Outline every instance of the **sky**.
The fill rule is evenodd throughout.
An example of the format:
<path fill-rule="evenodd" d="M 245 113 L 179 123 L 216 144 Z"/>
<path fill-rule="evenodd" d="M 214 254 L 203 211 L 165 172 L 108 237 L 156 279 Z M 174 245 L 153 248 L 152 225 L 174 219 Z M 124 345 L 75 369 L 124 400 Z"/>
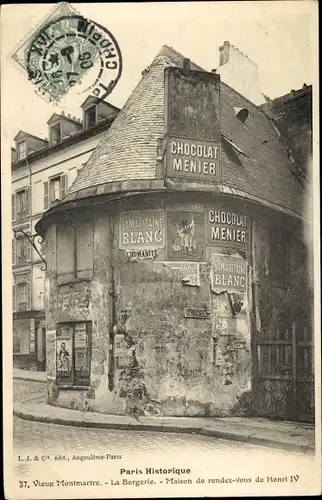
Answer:
<path fill-rule="evenodd" d="M 114 35 L 121 49 L 123 61 L 123 72 L 118 84 L 106 100 L 121 108 L 140 78 L 142 70 L 149 65 L 162 46 L 166 43 L 208 71 L 219 66 L 219 47 L 227 40 L 254 61 L 258 66 L 261 91 L 272 99 L 316 81 L 317 76 L 317 4 L 312 1 L 276 1 L 230 2 L 116 3 L 70 3 L 80 14 L 103 25 Z M 47 121 L 54 112 L 63 111 L 82 118 L 80 106 L 88 96 L 80 91 L 82 85 L 73 88 L 58 104 L 49 104 L 36 94 L 33 85 L 28 80 L 25 73 L 11 57 L 24 38 L 52 13 L 58 4 L 3 5 L 1 13 L 2 111 L 2 134 L 13 146 L 13 139 L 20 129 L 43 138 L 48 137 Z"/>

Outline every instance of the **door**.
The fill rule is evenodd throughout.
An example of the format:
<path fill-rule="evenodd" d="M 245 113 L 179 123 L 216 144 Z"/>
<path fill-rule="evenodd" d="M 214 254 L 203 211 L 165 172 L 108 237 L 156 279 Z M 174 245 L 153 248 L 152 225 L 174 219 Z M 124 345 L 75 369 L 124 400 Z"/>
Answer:
<path fill-rule="evenodd" d="M 254 377 L 254 398 L 255 414 L 262 416 L 299 421 L 314 422 L 314 361 L 312 335 L 312 328 L 297 326 L 294 321 L 291 328 L 280 331 L 279 329 L 269 336 L 263 332 L 258 333 L 254 341 L 254 360 L 255 364 Z"/>

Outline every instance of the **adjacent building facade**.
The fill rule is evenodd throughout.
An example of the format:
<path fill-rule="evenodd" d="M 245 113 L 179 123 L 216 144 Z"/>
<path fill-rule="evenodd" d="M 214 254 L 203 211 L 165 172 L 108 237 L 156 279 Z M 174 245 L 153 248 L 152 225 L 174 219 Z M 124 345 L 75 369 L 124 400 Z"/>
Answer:
<path fill-rule="evenodd" d="M 306 174 L 311 167 L 312 155 L 312 85 L 307 85 L 304 83 L 303 87 L 297 90 L 293 90 L 289 93 L 273 100 L 268 99 L 266 103 L 262 105 L 262 108 L 279 130 L 281 139 L 285 145 L 289 148 L 296 163 L 302 170 Z"/>
<path fill-rule="evenodd" d="M 33 238 L 36 224 L 44 212 L 64 197 L 68 189 L 114 119 L 118 110 L 112 106 L 98 99 L 90 97 L 83 104 L 83 121 L 69 115 L 54 113 L 48 121 L 49 140 L 44 140 L 22 131 L 14 138 L 15 146 L 12 150 L 12 227 L 13 231 L 12 248 L 13 280 L 13 354 L 15 367 L 39 370 L 45 370 L 46 346 L 46 325 L 44 305 L 45 247 L 40 237 Z"/>
<path fill-rule="evenodd" d="M 295 420 L 312 420 L 314 411 L 312 293 L 304 231 L 306 223 L 304 211 L 305 179 L 299 175 L 277 130 L 259 106 L 222 81 L 219 72 L 207 72 L 165 45 L 143 74 L 141 80 L 62 200 L 49 209 L 36 224 L 36 230 L 46 241 L 46 291 L 45 295 L 48 404 L 118 414 L 223 416 L 255 414 Z M 221 63 L 228 63 L 227 53 Z"/>

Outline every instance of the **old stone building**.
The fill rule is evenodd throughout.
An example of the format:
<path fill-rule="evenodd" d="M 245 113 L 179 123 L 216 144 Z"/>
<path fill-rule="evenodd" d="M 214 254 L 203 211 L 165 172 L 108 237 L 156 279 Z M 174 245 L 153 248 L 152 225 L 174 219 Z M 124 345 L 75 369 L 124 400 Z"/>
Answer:
<path fill-rule="evenodd" d="M 276 130 L 262 109 L 222 81 L 218 73 L 205 71 L 165 45 L 148 68 L 143 71 L 141 80 L 62 201 L 48 210 L 37 224 L 37 230 L 46 239 L 46 304 L 48 403 L 66 407 L 119 414 L 227 416 L 258 414 L 291 419 L 310 420 L 314 417 L 311 295 L 303 228 L 305 221 L 302 208 L 305 181 L 299 177 Z"/>

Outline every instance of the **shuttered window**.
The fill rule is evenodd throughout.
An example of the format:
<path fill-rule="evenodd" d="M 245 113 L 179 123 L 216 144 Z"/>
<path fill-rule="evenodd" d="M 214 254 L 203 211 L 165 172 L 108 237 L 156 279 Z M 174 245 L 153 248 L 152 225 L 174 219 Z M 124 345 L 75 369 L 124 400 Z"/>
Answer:
<path fill-rule="evenodd" d="M 49 207 L 49 195 L 48 191 L 49 187 L 49 183 L 47 182 L 45 182 L 44 185 L 44 210 L 47 210 Z"/>
<path fill-rule="evenodd" d="M 13 283 L 13 311 L 19 312 L 32 309 L 31 291 L 31 280 L 30 273 L 20 273 L 14 274 Z"/>
<path fill-rule="evenodd" d="M 71 222 L 68 221 L 57 224 L 57 253 L 56 257 L 57 267 L 57 277 L 61 279 L 61 281 L 67 281 L 75 277 L 75 237 L 74 226 Z"/>
<path fill-rule="evenodd" d="M 19 236 L 17 240 L 13 240 L 12 243 L 12 248 L 13 254 L 12 256 L 13 260 L 13 264 L 20 265 L 24 265 L 31 261 L 31 245 L 27 237 L 25 236 Z"/>
<path fill-rule="evenodd" d="M 16 197 L 15 193 L 13 194 L 12 195 L 12 220 L 14 221 L 16 218 L 16 206 L 15 208 L 16 202 Z"/>
<path fill-rule="evenodd" d="M 12 194 L 12 220 L 22 220 L 30 215 L 30 189 L 27 187 Z"/>
<path fill-rule="evenodd" d="M 16 239 L 13 239 L 12 242 L 12 265 L 16 265 Z"/>
<path fill-rule="evenodd" d="M 81 213 L 74 219 L 59 223 L 57 226 L 57 276 L 58 281 L 66 281 L 77 278 L 90 278 L 93 274 L 94 233 L 92 215 Z"/>
<path fill-rule="evenodd" d="M 76 219 L 76 250 L 75 254 L 76 260 L 76 276 L 80 278 L 85 277 L 91 277 L 93 270 L 93 237 L 94 239 L 93 223 L 91 219 L 82 214 L 79 214 Z"/>
<path fill-rule="evenodd" d="M 14 310 L 18 312 L 26 311 L 31 309 L 31 282 L 29 281 L 23 282 L 23 281 L 13 286 L 14 288 L 14 301 L 13 299 L 14 305 Z"/>
<path fill-rule="evenodd" d="M 67 174 L 61 174 L 57 176 L 50 179 L 44 183 L 44 209 L 46 210 L 56 203 L 60 201 L 65 197 L 67 188 Z"/>

